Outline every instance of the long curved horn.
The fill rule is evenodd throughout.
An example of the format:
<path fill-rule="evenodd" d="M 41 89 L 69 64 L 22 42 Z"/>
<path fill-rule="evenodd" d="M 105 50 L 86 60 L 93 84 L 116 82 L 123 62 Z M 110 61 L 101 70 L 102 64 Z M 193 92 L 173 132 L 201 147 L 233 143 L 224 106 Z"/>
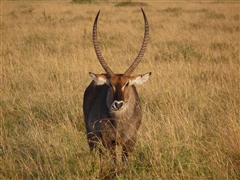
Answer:
<path fill-rule="evenodd" d="M 96 16 L 93 27 L 93 43 L 95 51 L 96 54 L 99 61 L 106 72 L 110 77 L 113 77 L 115 75 L 111 69 L 109 67 L 103 57 L 101 53 L 97 39 L 97 25 L 98 17 L 100 13 L 100 9 Z"/>
<path fill-rule="evenodd" d="M 141 49 L 140 49 L 139 53 L 136 58 L 132 64 L 127 70 L 124 74 L 126 76 L 130 76 L 131 74 L 135 69 L 140 62 L 145 52 L 147 46 L 149 34 L 149 27 L 147 18 L 143 9 L 141 8 L 144 19 L 145 25 L 145 30 L 144 37 Z"/>

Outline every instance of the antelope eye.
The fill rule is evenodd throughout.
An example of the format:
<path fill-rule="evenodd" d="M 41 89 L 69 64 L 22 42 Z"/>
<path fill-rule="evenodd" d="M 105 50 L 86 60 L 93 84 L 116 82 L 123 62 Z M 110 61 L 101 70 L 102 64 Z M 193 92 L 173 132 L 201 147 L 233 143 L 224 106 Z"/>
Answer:
<path fill-rule="evenodd" d="M 114 90 L 112 91 L 115 91 L 115 87 L 110 83 L 109 82 L 110 87 Z"/>
<path fill-rule="evenodd" d="M 129 85 L 129 81 L 128 81 L 125 86 L 128 86 Z"/>

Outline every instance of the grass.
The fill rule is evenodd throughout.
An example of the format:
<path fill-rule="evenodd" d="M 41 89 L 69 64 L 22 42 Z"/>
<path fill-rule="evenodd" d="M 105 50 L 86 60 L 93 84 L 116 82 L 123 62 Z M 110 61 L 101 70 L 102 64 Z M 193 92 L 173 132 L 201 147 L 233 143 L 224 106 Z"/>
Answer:
<path fill-rule="evenodd" d="M 92 79 L 88 76 L 89 71 L 97 73 L 103 72 L 94 52 L 92 41 L 92 24 L 97 12 L 101 9 L 99 20 L 99 36 L 100 46 L 104 57 L 114 72 L 119 73 L 125 71 L 136 56 L 141 45 L 143 34 L 143 20 L 140 7 L 115 7 L 115 3 L 107 4 L 89 4 L 57 3 L 3 2 L 1 27 L 2 35 L 2 75 L 1 100 L 0 179 L 97 179 L 100 168 L 100 164 L 97 153 L 90 153 L 87 145 L 83 120 L 82 104 L 83 92 Z M 214 4 L 202 3 L 159 3 L 149 2 L 144 8 L 150 24 L 150 40 L 143 60 L 133 74 L 153 72 L 150 80 L 144 85 L 138 87 L 143 109 L 143 120 L 135 150 L 130 158 L 125 172 L 121 173 L 116 179 L 238 179 L 240 175 L 240 164 L 239 79 L 240 75 L 239 70 L 239 3 L 218 3 Z"/>

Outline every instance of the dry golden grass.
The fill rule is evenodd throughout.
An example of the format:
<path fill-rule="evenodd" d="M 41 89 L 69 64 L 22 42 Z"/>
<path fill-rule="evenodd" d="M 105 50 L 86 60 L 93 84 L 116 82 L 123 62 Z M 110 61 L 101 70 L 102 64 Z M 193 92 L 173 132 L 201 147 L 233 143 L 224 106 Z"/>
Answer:
<path fill-rule="evenodd" d="M 89 71 L 97 73 L 103 72 L 94 52 L 92 41 L 92 24 L 98 10 L 102 9 L 99 19 L 99 39 L 103 55 L 115 73 L 120 73 L 126 70 L 137 54 L 142 42 L 144 25 L 140 7 L 115 7 L 115 3 L 105 4 L 86 4 L 58 3 L 2 2 L 2 20 L 1 24 L 2 38 L 2 70 L 0 158 L 1 162 L 0 179 L 94 179 L 98 177 L 99 169 L 99 161 L 97 153 L 90 154 L 86 141 L 83 121 L 82 102 L 83 92 L 91 80 L 88 74 Z M 130 158 L 126 171 L 114 179 L 238 179 L 240 175 L 240 134 L 239 109 L 240 105 L 239 88 L 239 41 L 239 24 L 240 18 L 239 3 L 149 3 L 144 8 L 150 24 L 150 41 L 143 60 L 133 74 L 153 72 L 151 79 L 143 86 L 138 87 L 143 106 L 143 112 L 144 116 L 135 151 Z"/>

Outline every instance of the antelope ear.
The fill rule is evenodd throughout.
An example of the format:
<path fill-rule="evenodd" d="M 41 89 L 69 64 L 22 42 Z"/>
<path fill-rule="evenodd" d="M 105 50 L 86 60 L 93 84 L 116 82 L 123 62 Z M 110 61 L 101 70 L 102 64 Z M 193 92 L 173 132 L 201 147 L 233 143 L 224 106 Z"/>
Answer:
<path fill-rule="evenodd" d="M 141 85 L 148 81 L 149 77 L 151 76 L 151 72 L 148 73 L 139 75 L 138 75 L 130 77 L 129 83 L 131 84 L 129 85 L 136 84 Z"/>
<path fill-rule="evenodd" d="M 109 81 L 106 75 L 102 74 L 96 74 L 89 72 L 90 76 L 92 77 L 93 81 L 95 81 L 97 85 L 99 85 L 108 84 L 108 80 Z"/>

